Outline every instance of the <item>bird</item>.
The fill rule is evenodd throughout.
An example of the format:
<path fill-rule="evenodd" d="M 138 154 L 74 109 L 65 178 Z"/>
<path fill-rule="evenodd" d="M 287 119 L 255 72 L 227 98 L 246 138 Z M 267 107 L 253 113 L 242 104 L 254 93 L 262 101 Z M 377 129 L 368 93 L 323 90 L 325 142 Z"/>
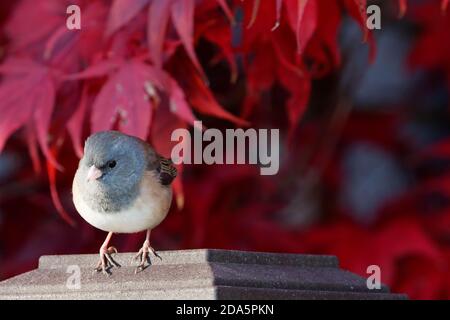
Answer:
<path fill-rule="evenodd" d="M 171 160 L 161 156 L 146 142 L 139 138 L 116 131 L 100 131 L 89 136 L 85 142 L 83 156 L 80 160 L 73 180 L 72 189 L 73 202 L 77 211 L 84 220 L 96 228 L 109 233 L 99 250 L 99 260 L 94 270 L 109 275 L 112 268 L 121 266 L 111 256 L 118 251 L 115 247 L 109 245 L 112 235 L 116 233 L 123 233 L 128 234 L 146 231 L 146 237 L 142 246 L 133 259 L 140 261 L 134 273 L 142 272 L 150 263 L 150 252 L 156 256 L 161 258 L 150 244 L 150 232 L 165 219 L 169 211 L 172 200 L 172 190 L 171 185 L 178 173 Z"/>

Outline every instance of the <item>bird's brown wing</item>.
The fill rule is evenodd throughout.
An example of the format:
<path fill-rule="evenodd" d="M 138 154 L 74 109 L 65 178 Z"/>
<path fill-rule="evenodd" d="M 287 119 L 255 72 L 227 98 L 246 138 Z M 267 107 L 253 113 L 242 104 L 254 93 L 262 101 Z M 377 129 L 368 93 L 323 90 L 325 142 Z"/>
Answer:
<path fill-rule="evenodd" d="M 165 159 L 167 158 L 160 157 L 159 162 L 159 169 L 158 167 L 157 171 L 159 174 L 159 178 L 162 185 L 170 185 L 176 177 L 177 175 L 177 170 L 173 165 L 172 161 L 169 159 Z"/>
<path fill-rule="evenodd" d="M 155 171 L 159 175 L 159 179 L 162 185 L 170 185 L 177 176 L 177 170 L 170 159 L 165 158 L 156 153 L 156 152 L 152 147 L 147 144 L 145 144 L 147 152 L 148 161 L 147 170 L 151 171 Z"/>

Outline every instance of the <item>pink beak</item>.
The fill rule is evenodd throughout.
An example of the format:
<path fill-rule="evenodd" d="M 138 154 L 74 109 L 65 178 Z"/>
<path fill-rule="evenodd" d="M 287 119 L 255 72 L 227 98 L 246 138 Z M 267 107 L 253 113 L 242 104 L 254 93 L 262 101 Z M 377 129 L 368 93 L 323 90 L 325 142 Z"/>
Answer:
<path fill-rule="evenodd" d="M 93 165 L 89 168 L 89 170 L 87 174 L 87 181 L 91 181 L 96 180 L 102 176 L 102 172 L 97 168 Z"/>

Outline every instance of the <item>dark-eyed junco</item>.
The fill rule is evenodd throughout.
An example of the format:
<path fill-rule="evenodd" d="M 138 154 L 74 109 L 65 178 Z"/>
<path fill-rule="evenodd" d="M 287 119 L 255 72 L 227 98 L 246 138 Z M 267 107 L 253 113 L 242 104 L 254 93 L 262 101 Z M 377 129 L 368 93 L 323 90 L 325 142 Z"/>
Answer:
<path fill-rule="evenodd" d="M 100 260 L 95 270 L 108 274 L 111 266 L 120 266 L 112 259 L 111 254 L 118 251 L 113 247 L 107 247 L 113 233 L 136 233 L 146 230 L 146 240 L 135 258 L 141 260 L 135 272 L 142 271 L 146 266 L 146 261 L 149 261 L 149 253 L 157 254 L 150 245 L 150 231 L 164 220 L 170 208 L 172 196 L 171 184 L 176 175 L 176 170 L 172 165 L 171 161 L 160 156 L 145 142 L 137 138 L 114 131 L 97 132 L 86 140 L 83 158 L 79 161 L 79 166 L 74 178 L 72 190 L 75 207 L 81 216 L 91 225 L 109 233 L 100 249 Z"/>

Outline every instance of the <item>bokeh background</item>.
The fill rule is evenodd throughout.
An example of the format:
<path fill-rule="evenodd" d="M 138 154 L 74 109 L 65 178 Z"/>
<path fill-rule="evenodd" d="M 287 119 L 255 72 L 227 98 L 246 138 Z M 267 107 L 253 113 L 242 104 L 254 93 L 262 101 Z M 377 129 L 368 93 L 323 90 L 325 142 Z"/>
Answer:
<path fill-rule="evenodd" d="M 212 248 L 338 255 L 342 267 L 366 277 L 366 267 L 375 264 L 381 266 L 382 280 L 396 292 L 406 293 L 413 299 L 450 299 L 450 126 L 449 103 L 450 75 L 450 12 L 445 1 L 368 1 L 382 7 L 382 29 L 368 33 L 360 7 L 366 0 L 247 0 L 243 1 L 189 0 L 80 0 L 0 1 L 0 281 L 36 267 L 40 254 L 96 253 L 106 234 L 85 223 L 76 213 L 71 200 L 71 184 L 85 138 L 93 131 L 114 128 L 146 138 L 164 155 L 170 154 L 170 132 L 176 128 L 191 128 L 194 118 L 211 128 L 279 128 L 281 132 L 281 166 L 278 176 L 260 176 L 258 166 L 236 165 L 187 165 L 178 168 L 181 173 L 174 186 L 176 193 L 169 217 L 151 234 L 155 249 Z M 145 235 L 114 235 L 112 242 L 120 251 L 137 251 Z M 78 3 L 82 13 L 81 30 L 66 29 L 66 7 Z"/>

